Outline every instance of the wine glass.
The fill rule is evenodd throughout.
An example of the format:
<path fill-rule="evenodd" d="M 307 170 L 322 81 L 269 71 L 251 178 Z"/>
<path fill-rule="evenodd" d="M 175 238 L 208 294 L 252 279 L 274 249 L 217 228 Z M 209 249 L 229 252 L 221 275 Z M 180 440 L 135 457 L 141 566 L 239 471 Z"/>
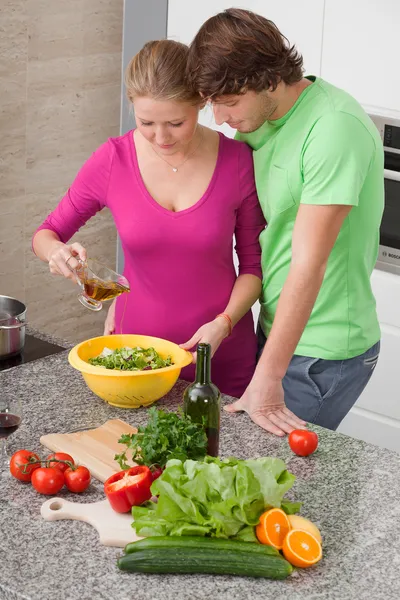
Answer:
<path fill-rule="evenodd" d="M 98 311 L 102 309 L 102 302 L 113 299 L 125 292 L 130 292 L 129 283 L 125 277 L 112 270 L 95 259 L 88 259 L 84 261 L 79 260 L 79 264 L 74 271 L 76 275 L 78 284 L 81 288 L 81 292 L 78 296 L 79 301 L 87 308 L 91 310 Z"/>
<path fill-rule="evenodd" d="M 9 473 L 9 465 L 10 461 L 7 449 L 7 438 L 18 429 L 21 423 L 22 417 L 21 403 L 19 399 L 14 399 L 2 397 L 0 399 L 0 475 L 3 477 Z"/>

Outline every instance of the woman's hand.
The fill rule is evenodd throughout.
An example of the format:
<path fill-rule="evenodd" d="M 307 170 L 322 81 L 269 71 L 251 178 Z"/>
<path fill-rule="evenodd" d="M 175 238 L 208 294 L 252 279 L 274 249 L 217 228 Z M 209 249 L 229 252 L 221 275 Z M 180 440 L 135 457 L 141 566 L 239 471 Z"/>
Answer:
<path fill-rule="evenodd" d="M 115 330 L 115 317 L 116 299 L 114 299 L 109 308 L 105 322 L 104 329 L 104 334 L 102 335 L 110 335 L 114 334 Z"/>
<path fill-rule="evenodd" d="M 207 323 L 200 327 L 190 340 L 183 344 L 180 344 L 180 347 L 189 351 L 199 343 L 207 343 L 211 345 L 211 356 L 213 356 L 219 347 L 221 343 L 230 333 L 230 328 L 228 322 L 223 317 L 218 317 L 212 321 Z M 196 362 L 197 357 L 197 353 L 193 351 L 193 362 Z"/>
<path fill-rule="evenodd" d="M 65 244 L 60 241 L 54 241 L 51 247 L 48 257 L 49 269 L 52 274 L 63 276 L 76 282 L 76 277 L 73 271 L 79 264 L 78 259 L 85 261 L 87 257 L 86 249 L 80 243 Z"/>

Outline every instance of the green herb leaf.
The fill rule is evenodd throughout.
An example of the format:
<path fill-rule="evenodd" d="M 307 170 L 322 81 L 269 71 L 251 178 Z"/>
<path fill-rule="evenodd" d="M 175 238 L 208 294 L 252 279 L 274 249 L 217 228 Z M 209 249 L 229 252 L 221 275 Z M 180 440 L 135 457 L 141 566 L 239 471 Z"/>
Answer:
<path fill-rule="evenodd" d="M 123 452 L 123 453 L 115 455 L 114 458 L 118 463 L 119 464 L 121 469 L 124 470 L 125 470 L 129 469 L 131 465 L 130 466 L 127 462 L 127 459 L 126 452 Z"/>
<path fill-rule="evenodd" d="M 149 417 L 147 425 L 139 427 L 136 434 L 121 436 L 119 443 L 125 444 L 132 453 L 133 462 L 150 466 L 156 464 L 163 468 L 169 459 L 178 459 L 184 461 L 188 459 L 202 459 L 207 453 L 207 437 L 203 426 L 192 422 L 190 417 L 184 415 L 182 410 L 177 413 L 164 411 L 151 407 L 148 412 Z M 126 451 L 122 454 L 114 455 L 122 470 L 127 468 Z"/>

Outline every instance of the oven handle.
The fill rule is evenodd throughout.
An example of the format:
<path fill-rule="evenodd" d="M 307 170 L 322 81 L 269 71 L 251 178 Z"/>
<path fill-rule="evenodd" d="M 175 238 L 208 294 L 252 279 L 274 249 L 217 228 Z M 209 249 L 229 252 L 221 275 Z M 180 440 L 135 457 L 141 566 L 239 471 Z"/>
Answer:
<path fill-rule="evenodd" d="M 384 177 L 391 180 L 398 181 L 400 182 L 400 172 L 395 171 L 386 169 L 384 169 Z"/>

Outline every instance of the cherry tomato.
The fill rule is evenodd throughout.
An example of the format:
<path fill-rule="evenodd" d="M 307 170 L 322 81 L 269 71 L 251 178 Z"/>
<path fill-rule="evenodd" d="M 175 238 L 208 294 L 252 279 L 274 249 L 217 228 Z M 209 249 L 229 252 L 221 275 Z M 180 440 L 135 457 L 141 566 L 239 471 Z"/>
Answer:
<path fill-rule="evenodd" d="M 75 469 L 69 468 L 65 471 L 64 475 L 65 479 L 65 483 L 69 491 L 76 493 L 84 492 L 88 487 L 90 483 L 91 479 L 90 471 L 86 467 L 82 466 L 75 467 Z"/>
<path fill-rule="evenodd" d="M 289 445 L 292 451 L 299 456 L 307 456 L 313 453 L 317 449 L 318 443 L 318 437 L 316 433 L 312 431 L 308 430 L 303 430 L 299 429 L 291 432 L 288 439 Z"/>
<path fill-rule="evenodd" d="M 50 454 L 47 458 L 46 460 L 48 461 L 52 459 L 62 460 L 63 461 L 67 461 L 74 465 L 75 463 L 73 459 L 69 454 L 60 452 L 55 452 L 57 453 Z M 64 462 L 60 462 L 52 461 L 54 462 L 50 462 L 48 466 L 51 468 L 56 468 L 64 472 L 69 468 L 69 465 Z"/>
<path fill-rule="evenodd" d="M 26 482 L 31 481 L 32 474 L 35 470 L 40 468 L 41 466 L 40 462 L 36 464 L 29 464 L 35 461 L 40 461 L 40 459 L 38 455 L 30 451 L 24 450 L 19 450 L 11 456 L 10 465 L 10 471 L 12 476 L 21 481 Z"/>
<path fill-rule="evenodd" d="M 31 481 L 34 488 L 38 493 L 48 495 L 53 495 L 58 493 L 64 485 L 64 474 L 58 469 L 47 467 L 42 467 L 34 471 Z"/>

